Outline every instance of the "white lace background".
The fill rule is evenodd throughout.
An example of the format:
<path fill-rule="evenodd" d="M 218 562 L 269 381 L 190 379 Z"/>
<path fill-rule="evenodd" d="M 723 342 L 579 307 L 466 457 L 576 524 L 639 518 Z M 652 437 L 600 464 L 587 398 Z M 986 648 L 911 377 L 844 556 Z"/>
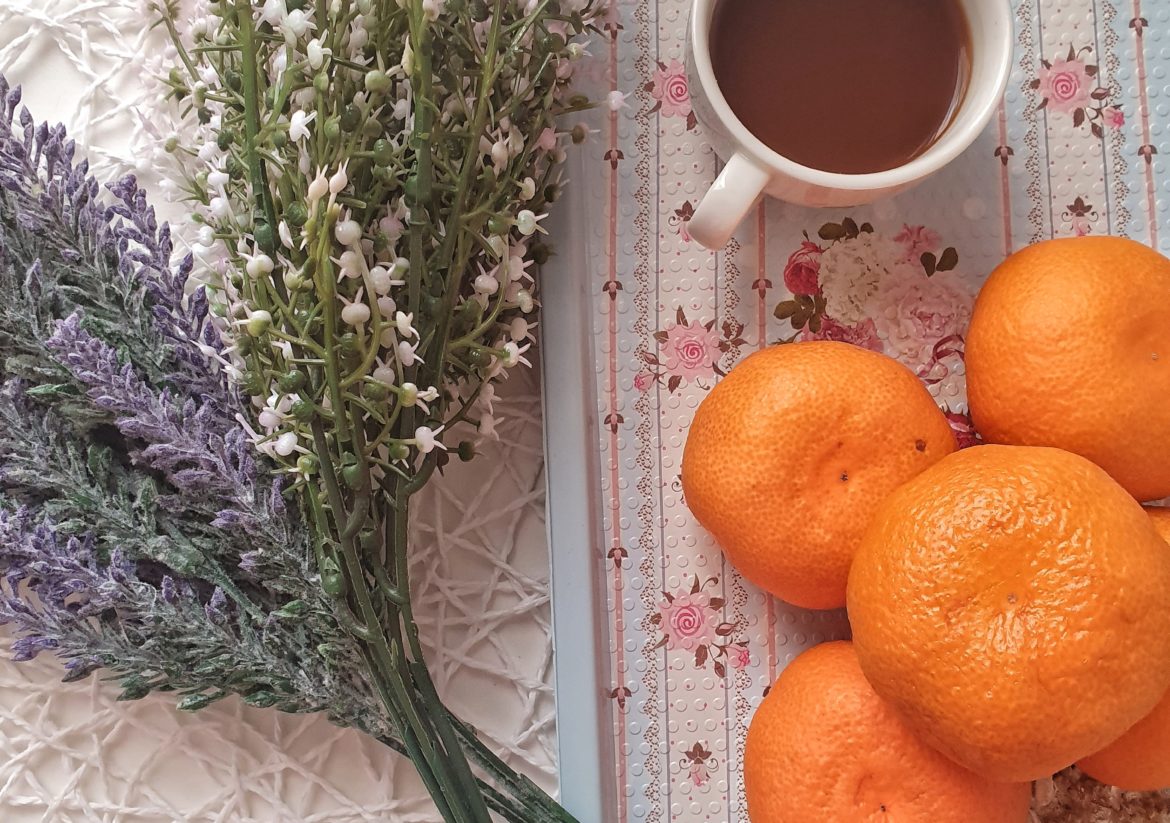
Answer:
<path fill-rule="evenodd" d="M 354 731 L 338 729 L 320 717 L 278 715 L 229 700 L 194 715 L 180 714 L 163 698 L 116 704 L 116 690 L 96 679 L 64 686 L 56 663 L 47 657 L 19 665 L 0 658 L 0 818 L 4 823 L 93 821 L 137 823 L 178 820 L 251 823 L 383 821 L 418 823 L 437 819 L 409 763 Z M 414 526 L 416 599 L 433 671 L 448 704 L 479 728 L 508 761 L 523 767 L 544 785 L 555 786 L 555 739 L 539 389 L 535 373 L 511 381 L 501 392 L 500 442 L 483 446 L 484 454 L 471 464 L 451 463 L 446 474 L 422 494 Z M 24 87 L 24 100 L 38 120 L 63 121 L 104 180 L 132 169 L 148 185 L 155 180 L 143 149 L 146 88 L 144 57 L 161 47 L 160 34 L 150 31 L 139 0 L 0 0 L 0 72 Z M 155 130 L 166 134 L 168 125 L 149 115 Z"/>

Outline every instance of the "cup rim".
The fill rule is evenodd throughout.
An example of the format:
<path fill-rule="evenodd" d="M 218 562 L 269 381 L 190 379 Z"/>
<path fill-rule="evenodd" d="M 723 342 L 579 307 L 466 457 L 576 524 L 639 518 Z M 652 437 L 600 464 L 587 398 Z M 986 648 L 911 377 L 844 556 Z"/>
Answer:
<path fill-rule="evenodd" d="M 714 4 L 725 0 L 694 0 L 690 23 L 691 55 L 698 78 L 709 103 L 742 149 L 774 171 L 805 183 L 824 188 L 857 192 L 906 186 L 936 172 L 954 160 L 976 140 L 992 117 L 1006 90 L 1012 66 L 1013 51 L 1010 0 L 993 0 L 993 7 L 998 10 L 1004 22 L 997 37 L 979 47 L 976 54 L 985 54 L 988 61 L 995 59 L 994 81 L 969 88 L 951 123 L 939 138 L 922 153 L 907 163 L 885 171 L 855 174 L 826 171 L 803 165 L 780 154 L 759 139 L 740 121 L 723 94 L 714 73 L 709 44 L 710 19 Z M 976 114 L 960 127 L 958 121 L 962 112 L 973 108 Z"/>

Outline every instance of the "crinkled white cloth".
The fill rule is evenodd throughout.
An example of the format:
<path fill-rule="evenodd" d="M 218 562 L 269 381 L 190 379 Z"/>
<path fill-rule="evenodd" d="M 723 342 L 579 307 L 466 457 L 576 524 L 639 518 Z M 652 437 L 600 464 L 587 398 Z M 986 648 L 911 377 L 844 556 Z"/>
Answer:
<path fill-rule="evenodd" d="M 408 762 L 354 732 L 335 728 L 320 717 L 295 717 L 246 708 L 233 699 L 194 715 L 180 715 L 160 696 L 133 703 L 114 703 L 117 689 L 97 680 L 61 685 L 57 665 L 47 658 L 22 665 L 0 659 L 0 821 L 148 823 L 159 821 L 392 821 L 407 823 L 437 819 Z M 539 395 L 534 374 L 512 382 L 500 395 L 500 440 L 471 465 L 455 462 L 421 497 L 414 528 L 418 612 L 432 652 L 430 658 L 440 689 L 454 708 L 483 731 L 495 747 L 546 785 L 555 785 L 554 725 Z M 148 184 L 153 179 L 143 144 L 144 55 L 161 46 L 160 33 L 148 31 L 144 5 L 134 0 L 0 0 L 0 71 L 22 86 L 35 118 L 64 121 L 103 178 L 133 170 Z M 153 123 L 159 133 L 167 133 L 167 123 Z"/>

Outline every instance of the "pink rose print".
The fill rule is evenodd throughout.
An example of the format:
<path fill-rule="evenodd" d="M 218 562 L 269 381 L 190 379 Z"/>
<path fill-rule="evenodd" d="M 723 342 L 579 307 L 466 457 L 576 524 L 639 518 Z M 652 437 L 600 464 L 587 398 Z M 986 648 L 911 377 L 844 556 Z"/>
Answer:
<path fill-rule="evenodd" d="M 710 782 L 711 772 L 718 764 L 711 751 L 707 749 L 704 744 L 696 743 L 689 750 L 685 751 L 680 766 L 685 770 L 693 786 L 700 787 Z"/>
<path fill-rule="evenodd" d="M 844 325 L 829 317 L 822 317 L 820 323 L 819 330 L 814 331 L 808 326 L 802 332 L 800 336 L 801 341 L 820 340 L 828 340 L 849 343 L 876 352 L 883 352 L 883 346 L 877 334 L 875 323 L 872 319 L 866 318 L 855 325 Z"/>
<path fill-rule="evenodd" d="M 949 375 L 963 351 L 963 339 L 970 317 L 973 298 L 963 282 L 954 276 L 940 273 L 931 277 L 906 275 L 894 278 L 875 294 L 866 307 L 867 315 L 872 318 L 885 351 L 916 371 L 928 384 L 938 382 Z"/>
<path fill-rule="evenodd" d="M 673 393 L 685 382 L 701 381 L 726 374 L 718 364 L 724 354 L 747 343 L 742 336 L 745 327 L 738 321 L 728 320 L 717 329 L 714 319 L 704 323 L 698 320 L 691 322 L 681 307 L 676 310 L 676 321 L 653 335 L 659 347 L 659 352 L 643 352 L 641 356 L 655 379 L 665 379 L 668 392 Z"/>
<path fill-rule="evenodd" d="M 819 293 L 820 289 L 818 279 L 820 268 L 820 256 L 823 251 L 821 247 L 810 241 L 804 240 L 799 249 L 789 257 L 784 272 L 785 285 L 793 295 L 813 295 Z"/>
<path fill-rule="evenodd" d="M 902 230 L 893 238 L 895 242 L 903 246 L 905 251 L 904 260 L 919 260 L 924 253 L 938 251 L 942 242 L 939 234 L 933 230 L 921 225 L 916 226 L 904 225 Z"/>
<path fill-rule="evenodd" d="M 1084 62 L 1078 58 L 1058 58 L 1050 63 L 1045 61 L 1040 68 L 1038 89 L 1042 98 L 1046 100 L 1050 110 L 1068 114 L 1085 107 L 1091 99 L 1092 85 Z"/>
<path fill-rule="evenodd" d="M 640 392 L 648 390 L 656 381 L 656 377 L 651 371 L 642 371 L 635 376 L 633 383 L 635 389 Z"/>
<path fill-rule="evenodd" d="M 717 616 L 711 613 L 710 598 L 705 594 L 701 592 L 683 594 L 663 600 L 660 604 L 659 608 L 663 630 L 667 639 L 667 648 L 673 650 L 679 647 L 692 652 L 698 645 L 708 645 L 715 640 L 714 630 Z"/>
<path fill-rule="evenodd" d="M 749 650 L 746 645 L 737 644 L 730 653 L 730 662 L 733 668 L 740 669 L 747 667 L 751 662 L 751 655 Z"/>
<path fill-rule="evenodd" d="M 669 63 L 658 62 L 651 81 L 644 87 L 657 102 L 651 111 L 659 111 L 663 117 L 681 117 L 686 119 L 688 131 L 695 128 L 696 123 L 690 100 L 688 82 L 685 67 L 678 59 L 671 59 Z"/>
<path fill-rule="evenodd" d="M 1120 128 L 1124 123 L 1124 116 L 1119 107 L 1106 104 L 1112 92 L 1099 84 L 1099 66 L 1088 62 L 1086 56 L 1093 51 L 1088 45 L 1078 50 L 1070 45 L 1067 55 L 1051 61 L 1043 60 L 1036 79 L 1030 85 L 1040 96 L 1039 109 L 1047 108 L 1053 112 L 1071 115 L 1074 129 L 1087 125 L 1094 136 L 1103 139 L 1105 126 Z"/>
<path fill-rule="evenodd" d="M 656 647 L 693 653 L 695 667 L 702 669 L 710 662 L 716 677 L 727 676 L 727 665 L 745 644 L 729 639 L 738 630 L 738 623 L 722 621 L 722 611 L 725 605 L 724 598 L 710 595 L 707 590 L 718 586 L 718 577 L 709 578 L 704 582 L 695 576 L 690 589 L 674 592 L 664 591 L 657 612 L 650 617 L 649 623 L 661 630 L 662 636 Z"/>
<path fill-rule="evenodd" d="M 665 367 L 668 372 L 682 377 L 688 381 L 713 376 L 715 372 L 715 364 L 720 355 L 719 345 L 720 335 L 710 326 L 697 323 L 691 324 L 675 324 L 666 329 L 667 340 L 664 347 L 665 355 Z"/>

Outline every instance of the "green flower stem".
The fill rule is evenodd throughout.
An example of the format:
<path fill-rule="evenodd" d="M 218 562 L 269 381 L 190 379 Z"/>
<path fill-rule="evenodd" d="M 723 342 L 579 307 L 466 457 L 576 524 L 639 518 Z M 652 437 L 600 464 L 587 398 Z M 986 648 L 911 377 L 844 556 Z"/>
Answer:
<path fill-rule="evenodd" d="M 277 224 L 273 203 L 269 191 L 266 172 L 258 152 L 258 138 L 260 126 L 259 106 L 257 53 L 254 43 L 254 24 L 251 0 L 237 0 L 236 9 L 240 35 L 242 64 L 242 95 L 245 106 L 246 157 L 253 189 L 253 197 L 259 201 L 270 231 L 275 233 Z"/>
<path fill-rule="evenodd" d="M 388 642 L 371 599 L 364 572 L 353 540 L 343 538 L 341 542 L 345 573 L 369 638 L 363 641 L 363 647 L 370 663 L 370 671 L 383 703 L 390 713 L 423 778 L 445 818 L 453 823 L 491 823 L 486 811 L 480 816 L 460 805 L 452 806 L 447 805 L 464 799 L 459 782 L 450 772 L 451 752 L 440 753 L 436 748 L 433 732 L 418 711 L 408 691 L 401 670 L 401 647 Z M 329 499 L 334 529 L 340 531 L 346 518 L 342 491 L 329 456 L 330 447 L 323 425 L 316 419 L 312 427 L 318 455 L 321 459 L 321 474 Z M 481 794 L 478 799 L 481 806 L 483 802 Z"/>

